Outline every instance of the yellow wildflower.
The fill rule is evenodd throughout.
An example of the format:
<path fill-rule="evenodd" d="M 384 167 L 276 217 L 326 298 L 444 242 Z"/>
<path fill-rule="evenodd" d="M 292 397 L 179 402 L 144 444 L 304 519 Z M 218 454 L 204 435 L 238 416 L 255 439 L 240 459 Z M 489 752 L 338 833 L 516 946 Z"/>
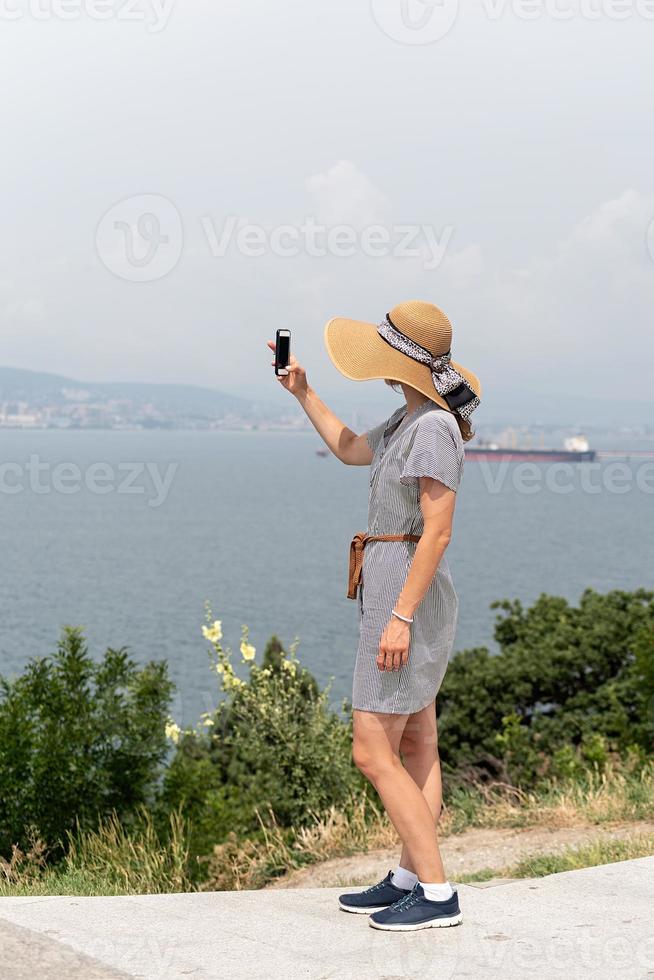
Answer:
<path fill-rule="evenodd" d="M 215 643 L 219 642 L 223 635 L 222 630 L 222 624 L 220 620 L 215 620 L 211 627 L 203 626 L 202 629 L 202 633 L 205 639 L 211 643 Z"/>
<path fill-rule="evenodd" d="M 242 639 L 240 646 L 240 651 L 242 656 L 244 660 L 249 661 L 253 660 L 256 654 L 256 648 L 245 639 Z"/>
<path fill-rule="evenodd" d="M 246 686 L 244 681 L 243 681 L 235 675 L 230 676 L 225 678 L 224 688 L 227 690 L 235 689 L 239 689 Z"/>
<path fill-rule="evenodd" d="M 178 744 L 181 733 L 180 727 L 171 719 L 169 719 L 166 724 L 165 729 L 165 736 L 171 740 L 174 744 Z"/>

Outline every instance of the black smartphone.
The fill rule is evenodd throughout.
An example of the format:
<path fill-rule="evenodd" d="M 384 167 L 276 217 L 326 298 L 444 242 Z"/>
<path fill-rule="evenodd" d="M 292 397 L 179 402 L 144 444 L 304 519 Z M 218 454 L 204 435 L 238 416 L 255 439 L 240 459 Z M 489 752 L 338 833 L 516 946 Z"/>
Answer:
<path fill-rule="evenodd" d="M 291 334 L 289 330 L 285 329 L 277 329 L 276 334 L 275 361 L 275 374 L 279 376 L 286 376 L 288 372 L 285 370 L 290 360 L 290 342 Z"/>

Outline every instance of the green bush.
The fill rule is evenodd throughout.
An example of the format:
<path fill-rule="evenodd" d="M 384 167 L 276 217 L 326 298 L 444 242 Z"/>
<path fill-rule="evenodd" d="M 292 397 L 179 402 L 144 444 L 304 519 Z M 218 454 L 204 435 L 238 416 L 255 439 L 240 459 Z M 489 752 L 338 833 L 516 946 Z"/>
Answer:
<path fill-rule="evenodd" d="M 179 807 L 190 821 L 192 830 L 192 849 L 195 854 L 207 854 L 215 844 L 225 840 L 231 831 L 244 835 L 258 831 L 271 812 L 280 828 L 309 824 L 312 814 L 322 814 L 332 806 L 345 806 L 355 793 L 364 792 L 364 781 L 351 762 L 351 726 L 328 708 L 329 689 L 320 691 L 312 675 L 297 662 L 294 651 L 287 656 L 275 636 L 269 641 L 260 666 L 254 662 L 254 651 L 245 634 L 240 649 L 249 672 L 247 682 L 236 677 L 229 653 L 221 649 L 219 623 L 207 632 L 213 648 L 214 667 L 220 678 L 224 698 L 214 714 L 205 716 L 202 724 L 192 732 L 176 733 L 178 748 L 166 773 L 162 801 L 166 810 Z"/>
<path fill-rule="evenodd" d="M 505 614 L 498 618 L 494 634 L 501 651 L 493 656 L 485 647 L 464 651 L 452 659 L 439 699 L 439 742 L 443 761 L 450 770 L 471 767 L 519 784 L 531 784 L 540 776 L 566 774 L 581 761 L 588 767 L 602 768 L 609 753 L 636 751 L 647 757 L 654 748 L 654 593 L 613 591 L 604 596 L 587 589 L 576 608 L 562 598 L 543 595 L 527 610 L 518 601 L 495 603 Z"/>
<path fill-rule="evenodd" d="M 24 849 L 38 836 L 54 856 L 61 854 L 68 831 L 93 830 L 114 812 L 127 823 L 140 805 L 152 801 L 167 749 L 165 726 L 172 689 L 165 663 L 151 663 L 140 669 L 123 650 L 108 649 L 99 663 L 92 660 L 80 629 L 66 628 L 54 656 L 32 660 L 21 676 L 14 680 L 0 679 L 0 854 L 9 857 L 15 844 Z"/>

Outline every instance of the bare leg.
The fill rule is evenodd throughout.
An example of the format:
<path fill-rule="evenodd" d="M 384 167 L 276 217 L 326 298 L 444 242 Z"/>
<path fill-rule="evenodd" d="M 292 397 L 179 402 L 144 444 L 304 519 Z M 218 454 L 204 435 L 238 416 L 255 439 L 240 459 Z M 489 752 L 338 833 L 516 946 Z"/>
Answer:
<path fill-rule="evenodd" d="M 353 713 L 353 727 L 354 731 L 353 752 L 354 762 L 376 789 L 390 818 L 402 841 L 414 869 L 420 880 L 438 883 L 446 880 L 437 840 L 434 815 L 422 791 L 402 763 L 399 753 L 401 740 L 410 716 L 355 711 Z"/>
<path fill-rule="evenodd" d="M 399 749 L 404 766 L 422 792 L 432 813 L 433 825 L 437 826 L 442 804 L 442 789 L 440 763 L 438 751 L 435 703 L 433 702 L 422 710 L 409 716 L 400 742 Z M 406 845 L 404 844 L 399 862 L 400 866 L 410 871 L 415 871 Z"/>

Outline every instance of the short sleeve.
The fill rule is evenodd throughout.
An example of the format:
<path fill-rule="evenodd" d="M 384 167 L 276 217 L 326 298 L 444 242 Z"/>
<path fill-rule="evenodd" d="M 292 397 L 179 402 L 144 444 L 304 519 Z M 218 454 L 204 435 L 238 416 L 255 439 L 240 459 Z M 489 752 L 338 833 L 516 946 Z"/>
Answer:
<path fill-rule="evenodd" d="M 458 430 L 454 432 L 455 420 L 453 426 L 444 416 L 444 412 L 430 411 L 419 419 L 411 446 L 401 474 L 400 481 L 403 485 L 417 488 L 419 477 L 430 477 L 441 482 L 453 491 L 457 491 L 462 477 L 464 456 L 462 439 Z"/>
<path fill-rule="evenodd" d="M 388 424 L 388 420 L 384 421 L 366 432 L 367 441 L 373 453 L 376 453 L 377 449 L 382 438 L 385 430 Z"/>

